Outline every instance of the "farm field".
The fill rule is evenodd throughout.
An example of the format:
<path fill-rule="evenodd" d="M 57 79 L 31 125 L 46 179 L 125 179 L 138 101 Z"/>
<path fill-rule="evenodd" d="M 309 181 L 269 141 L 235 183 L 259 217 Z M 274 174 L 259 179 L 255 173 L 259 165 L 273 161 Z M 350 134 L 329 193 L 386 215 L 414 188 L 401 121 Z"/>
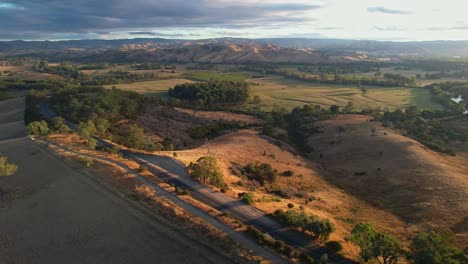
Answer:
<path fill-rule="evenodd" d="M 238 73 L 224 73 L 213 71 L 197 71 L 189 73 L 190 78 L 191 78 L 198 81 L 221 80 L 226 81 L 246 81 L 250 76 L 246 74 Z"/>
<path fill-rule="evenodd" d="M 344 106 L 349 102 L 352 102 L 355 110 L 382 108 L 383 109 L 387 108 L 391 110 L 398 108 L 405 108 L 412 105 L 416 105 L 424 109 L 442 109 L 440 105 L 432 102 L 430 91 L 422 88 L 384 87 L 366 87 L 369 91 L 364 95 L 357 87 L 341 85 L 327 85 L 310 83 L 287 79 L 280 77 L 270 77 L 262 79 L 254 79 L 258 85 L 251 86 L 252 96 L 259 96 L 261 99 L 261 107 L 266 110 L 271 109 L 275 105 L 291 109 L 295 107 L 300 107 L 306 104 L 313 104 L 320 105 L 327 108 L 333 105 Z"/>
<path fill-rule="evenodd" d="M 41 73 L 31 70 L 30 65 L 26 66 L 0 66 L 0 80 L 5 79 L 11 78 L 15 78 L 27 80 L 39 80 L 58 79 L 62 79 L 61 77 L 54 75 L 45 73 Z"/>
<path fill-rule="evenodd" d="M 168 89 L 180 84 L 188 83 L 193 81 L 186 79 L 179 78 L 181 79 L 173 79 L 159 80 L 151 81 L 139 82 L 128 84 L 124 84 L 108 85 L 104 87 L 109 88 L 116 87 L 120 89 L 128 91 L 133 91 L 144 94 L 149 94 L 158 95 L 162 97 L 167 97 Z"/>

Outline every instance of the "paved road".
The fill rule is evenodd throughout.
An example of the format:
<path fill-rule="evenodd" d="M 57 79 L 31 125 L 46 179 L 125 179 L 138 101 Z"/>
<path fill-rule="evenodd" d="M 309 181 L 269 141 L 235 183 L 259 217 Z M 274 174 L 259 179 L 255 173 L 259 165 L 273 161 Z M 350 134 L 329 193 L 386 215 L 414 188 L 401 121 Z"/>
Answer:
<path fill-rule="evenodd" d="M 140 164 L 144 164 L 153 173 L 160 178 L 179 187 L 189 190 L 194 198 L 222 212 L 229 213 L 244 222 L 255 227 L 277 239 L 279 239 L 306 252 L 315 258 L 320 259 L 323 254 L 327 253 L 330 262 L 335 263 L 357 263 L 327 252 L 324 248 L 318 247 L 311 243 L 311 238 L 307 235 L 301 232 L 287 228 L 261 210 L 252 206 L 246 204 L 223 193 L 214 190 L 198 182 L 192 180 L 185 166 L 178 161 L 169 157 L 137 153 L 123 150 L 122 153 L 125 157 L 133 159 Z M 50 110 L 45 103 L 41 103 L 41 110 L 44 116 L 51 119 L 55 116 Z M 108 147 L 112 147 L 112 144 L 97 138 L 98 144 Z M 76 128 L 76 125 L 69 123 L 71 128 Z"/>

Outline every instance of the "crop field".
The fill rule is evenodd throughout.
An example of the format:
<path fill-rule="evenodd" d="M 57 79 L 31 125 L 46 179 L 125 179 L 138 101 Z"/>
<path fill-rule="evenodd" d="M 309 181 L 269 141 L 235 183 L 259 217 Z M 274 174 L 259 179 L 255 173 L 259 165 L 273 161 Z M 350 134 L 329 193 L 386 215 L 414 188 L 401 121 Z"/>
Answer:
<path fill-rule="evenodd" d="M 198 71 L 196 72 L 191 72 L 189 76 L 194 79 L 198 81 L 220 80 L 231 81 L 243 81 L 247 80 L 250 76 L 240 73 L 224 73 L 212 71 Z"/>
<path fill-rule="evenodd" d="M 57 79 L 61 79 L 61 77 L 45 73 L 41 73 L 31 70 L 30 66 L 0 66 L 0 80 L 3 79 L 7 79 L 16 78 L 28 80 L 38 80 Z"/>
<path fill-rule="evenodd" d="M 261 99 L 261 107 L 266 110 L 270 109 L 275 105 L 281 106 L 290 109 L 308 104 L 314 104 L 328 107 L 332 105 L 345 106 L 348 102 L 352 102 L 355 110 L 382 108 L 387 108 L 391 110 L 398 108 L 405 108 L 412 105 L 416 105 L 424 109 L 441 109 L 441 106 L 431 101 L 431 93 L 427 89 L 419 88 L 389 87 L 365 87 L 369 89 L 366 94 L 362 94 L 361 90 L 354 86 L 316 84 L 286 79 L 279 77 L 271 77 L 273 78 L 257 79 L 255 81 L 258 85 L 251 86 L 252 96 L 259 96 Z"/>
<path fill-rule="evenodd" d="M 106 88 L 111 88 L 114 86 L 120 89 L 128 91 L 133 91 L 144 94 L 150 94 L 157 95 L 163 97 L 167 96 L 168 89 L 173 87 L 177 85 L 187 83 L 192 81 L 185 79 L 167 79 L 165 80 L 157 80 L 153 81 L 139 82 L 128 84 L 107 85 Z"/>

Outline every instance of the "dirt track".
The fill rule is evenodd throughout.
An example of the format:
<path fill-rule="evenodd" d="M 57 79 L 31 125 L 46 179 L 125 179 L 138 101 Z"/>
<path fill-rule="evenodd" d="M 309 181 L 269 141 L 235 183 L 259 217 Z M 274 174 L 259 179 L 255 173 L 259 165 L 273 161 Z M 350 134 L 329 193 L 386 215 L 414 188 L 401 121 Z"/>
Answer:
<path fill-rule="evenodd" d="M 59 159 L 48 151 L 24 136 L 22 118 L 23 98 L 0 102 L 0 150 L 0 151 L 19 166 L 19 172 L 11 177 L 0 179 L 0 187 L 5 193 L 0 193 L 0 263 L 228 263 L 231 261 L 206 247 L 195 244 L 189 239 L 164 225 L 149 218 L 113 193 L 104 188 Z"/>

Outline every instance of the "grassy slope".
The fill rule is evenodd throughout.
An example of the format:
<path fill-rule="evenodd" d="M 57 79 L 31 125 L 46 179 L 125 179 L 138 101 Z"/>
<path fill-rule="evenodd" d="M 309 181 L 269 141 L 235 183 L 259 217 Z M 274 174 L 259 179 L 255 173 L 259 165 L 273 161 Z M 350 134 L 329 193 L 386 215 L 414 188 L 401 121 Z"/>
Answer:
<path fill-rule="evenodd" d="M 176 85 L 187 83 L 192 81 L 185 79 L 168 79 L 166 80 L 159 80 L 153 81 L 139 82 L 128 84 L 124 84 L 108 85 L 104 87 L 108 88 L 112 88 L 114 86 L 120 89 L 129 91 L 133 91 L 144 94 L 151 94 L 158 95 L 163 97 L 167 97 L 168 89 L 173 87 Z"/>
<path fill-rule="evenodd" d="M 346 115 L 333 120 L 317 123 L 323 133 L 313 135 L 310 139 L 310 144 L 316 150 L 310 157 L 322 165 L 327 179 L 345 190 L 367 201 L 400 217 L 409 223 L 428 228 L 450 228 L 455 232 L 466 242 L 468 224 L 466 220 L 468 213 L 468 184 L 466 177 L 468 170 L 466 163 L 467 153 L 461 152 L 456 157 L 452 157 L 433 152 L 412 139 L 405 137 L 390 129 L 386 129 L 376 122 L 368 122 L 369 117 L 358 115 Z M 344 127 L 346 132 L 340 138 L 336 131 L 339 126 Z M 371 136 L 371 128 L 377 128 L 377 136 Z M 331 141 L 340 142 L 337 144 L 330 144 Z M 365 175 L 355 175 L 364 171 Z"/>

